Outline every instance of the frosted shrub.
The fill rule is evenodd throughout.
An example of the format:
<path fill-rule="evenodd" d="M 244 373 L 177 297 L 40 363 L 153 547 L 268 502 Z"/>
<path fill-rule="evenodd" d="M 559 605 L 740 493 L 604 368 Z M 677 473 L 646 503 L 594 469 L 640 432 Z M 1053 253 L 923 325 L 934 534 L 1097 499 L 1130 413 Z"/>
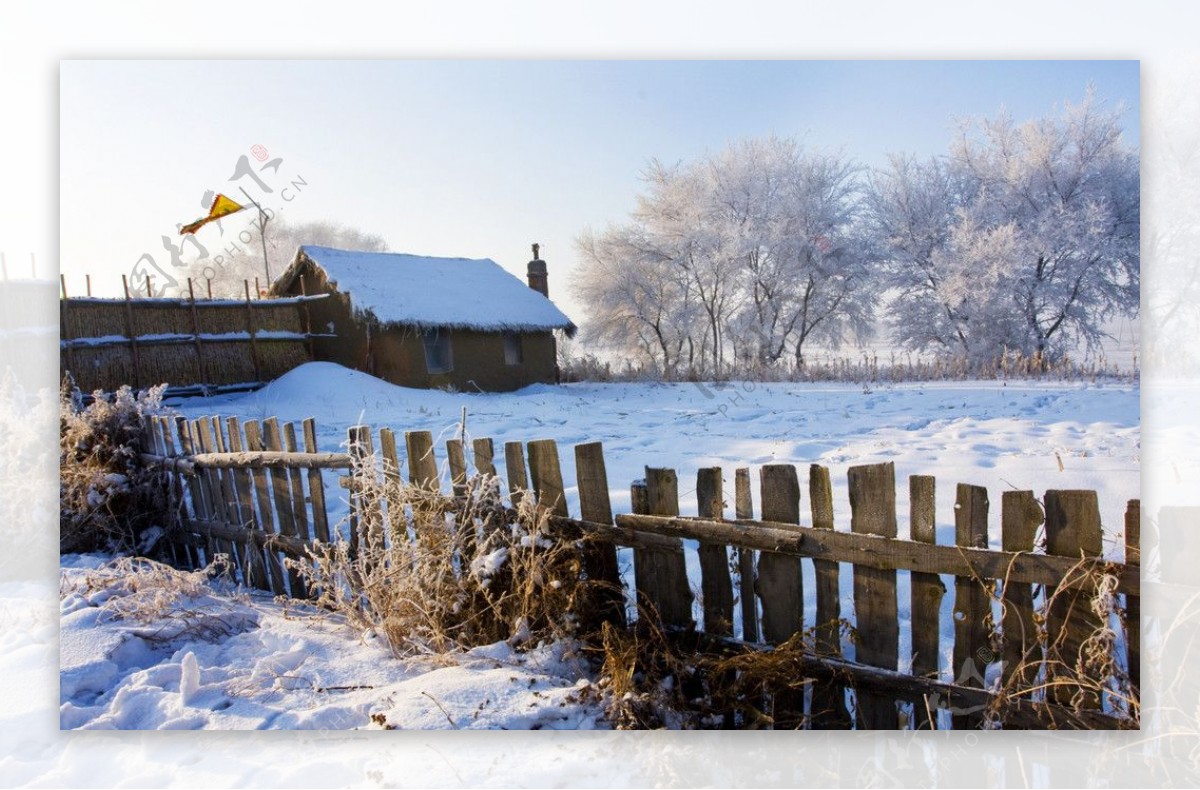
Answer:
<path fill-rule="evenodd" d="M 91 404 L 84 405 L 81 395 L 69 379 L 64 382 L 60 395 L 60 552 L 110 551 L 148 553 L 163 530 L 167 506 L 164 486 L 155 471 L 144 464 L 139 455 L 145 451 L 141 417 L 164 412 L 161 400 L 164 384 L 135 395 L 127 385 L 110 396 L 95 392 Z"/>

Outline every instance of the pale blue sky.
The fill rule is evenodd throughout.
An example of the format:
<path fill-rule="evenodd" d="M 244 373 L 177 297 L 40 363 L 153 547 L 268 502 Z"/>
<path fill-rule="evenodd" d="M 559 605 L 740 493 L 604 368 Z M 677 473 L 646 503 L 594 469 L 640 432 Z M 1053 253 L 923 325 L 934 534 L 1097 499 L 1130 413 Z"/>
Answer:
<path fill-rule="evenodd" d="M 96 294 L 114 295 L 141 255 L 149 251 L 164 269 L 170 265 L 160 236 L 176 238 L 175 225 L 204 215 L 199 199 L 207 188 L 241 197 L 231 177 L 237 158 L 258 144 L 283 163 L 262 177 L 277 190 L 263 201 L 292 220 L 330 219 L 381 234 L 394 250 L 420 254 L 492 258 L 519 275 L 536 240 L 550 264 L 550 294 L 577 321 L 583 313 L 567 294 L 566 281 L 575 260 L 573 240 L 582 229 L 623 221 L 635 204 L 640 172 L 651 157 L 673 162 L 721 148 L 731 139 L 772 133 L 799 136 L 812 148 L 843 150 L 868 166 L 881 164 L 890 150 L 929 155 L 945 152 L 957 117 L 994 115 L 1004 106 L 1017 120 L 1045 115 L 1066 101 L 1080 101 L 1089 82 L 1109 104 L 1125 103 L 1126 141 L 1139 144 L 1139 64 L 1135 61 L 306 61 L 65 61 L 61 67 L 61 269 L 76 294 L 90 273 Z M 248 213 L 201 230 L 198 237 L 215 256 L 249 219 Z M 286 202 L 281 188 L 296 179 L 308 183 L 288 190 Z"/>

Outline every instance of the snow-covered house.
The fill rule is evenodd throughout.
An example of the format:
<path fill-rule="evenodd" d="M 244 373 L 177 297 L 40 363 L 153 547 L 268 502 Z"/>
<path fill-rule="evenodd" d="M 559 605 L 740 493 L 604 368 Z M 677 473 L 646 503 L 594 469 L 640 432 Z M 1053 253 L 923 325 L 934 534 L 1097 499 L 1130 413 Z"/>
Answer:
<path fill-rule="evenodd" d="M 556 381 L 556 330 L 573 337 L 577 326 L 548 299 L 545 261 L 540 260 L 534 244 L 534 258 L 528 265 L 528 286 L 490 259 L 440 258 L 391 253 L 360 252 L 313 246 L 300 246 L 292 263 L 270 288 L 274 296 L 330 294 L 332 298 L 310 302 L 311 331 L 335 336 L 313 338 L 313 357 L 370 373 L 391 382 L 410 387 L 452 387 L 462 390 L 507 391 L 538 382 Z"/>

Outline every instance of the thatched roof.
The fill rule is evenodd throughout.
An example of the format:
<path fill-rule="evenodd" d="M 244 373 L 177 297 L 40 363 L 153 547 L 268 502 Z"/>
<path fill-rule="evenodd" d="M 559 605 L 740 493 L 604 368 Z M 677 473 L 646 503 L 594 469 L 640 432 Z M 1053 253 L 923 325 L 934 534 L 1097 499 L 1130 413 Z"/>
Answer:
<path fill-rule="evenodd" d="M 548 299 L 489 259 L 442 258 L 401 254 L 352 251 L 306 245 L 299 248 L 291 266 L 272 284 L 272 294 L 284 294 L 307 265 L 320 270 L 339 292 L 348 295 L 354 310 L 385 324 L 413 325 L 424 328 L 443 327 L 489 331 L 542 331 L 558 329 L 573 337 L 577 326 Z"/>

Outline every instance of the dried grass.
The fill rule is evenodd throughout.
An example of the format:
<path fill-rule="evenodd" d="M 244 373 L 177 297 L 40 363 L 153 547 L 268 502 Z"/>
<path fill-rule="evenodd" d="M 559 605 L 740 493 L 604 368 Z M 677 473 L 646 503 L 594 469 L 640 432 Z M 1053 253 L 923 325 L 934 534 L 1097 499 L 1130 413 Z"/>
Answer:
<path fill-rule="evenodd" d="M 351 625 L 383 636 L 396 656 L 446 652 L 505 640 L 515 647 L 579 635 L 580 613 L 588 610 L 589 585 L 582 575 L 582 542 L 553 530 L 548 512 L 534 504 L 531 496 L 522 497 L 515 511 L 504 507 L 496 477 L 479 475 L 468 480 L 465 496 L 453 499 L 376 473 L 376 457 L 360 456 L 351 475 L 357 516 L 347 524 L 351 538 L 313 546 L 307 559 L 286 561 L 317 594 L 316 604 L 344 615 Z"/>

